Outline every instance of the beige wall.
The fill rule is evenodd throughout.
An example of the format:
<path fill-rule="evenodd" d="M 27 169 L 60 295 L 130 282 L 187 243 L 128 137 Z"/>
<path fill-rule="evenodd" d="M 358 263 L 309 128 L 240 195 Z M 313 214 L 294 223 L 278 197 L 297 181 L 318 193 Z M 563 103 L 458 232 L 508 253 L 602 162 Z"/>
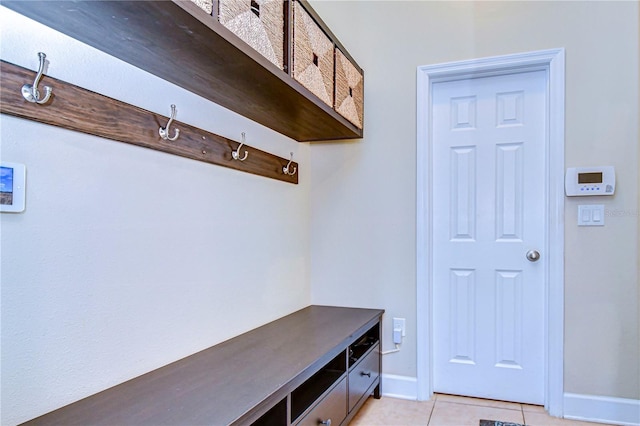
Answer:
<path fill-rule="evenodd" d="M 576 228 L 576 201 L 567 200 L 566 241 L 566 392 L 639 398 L 638 246 L 638 3 L 548 2 L 319 2 L 312 3 L 366 72 L 366 128 L 364 140 L 324 144 L 300 144 L 0 7 L 2 59 L 30 68 L 37 66 L 37 51 L 46 51 L 50 64 L 47 74 L 161 114 L 176 102 L 179 120 L 234 139 L 245 130 L 251 145 L 286 158 L 292 150 L 301 168 L 299 187 L 1 115 L 1 160 L 26 163 L 28 173 L 27 212 L 17 215 L 1 214 L 2 424 L 15 424 L 245 331 L 312 302 L 386 308 L 385 335 L 390 336 L 389 319 L 397 315 L 408 319 L 408 335 L 401 352 L 384 358 L 384 373 L 413 377 L 416 373 L 415 136 L 416 66 L 556 47 L 567 48 L 567 166 L 606 163 L 618 167 L 617 195 L 601 201 L 611 214 L 604 229 Z"/>
<path fill-rule="evenodd" d="M 186 91 L 14 13 L 0 6 L 0 18 L 2 59 L 34 70 L 38 64 L 37 51 L 46 52 L 49 65 L 47 74 L 166 116 L 171 103 L 177 104 L 177 120 L 240 141 L 241 132 L 247 132 L 247 144 L 287 159 L 291 150 L 300 165 L 300 185 L 295 185 L 0 114 L 1 160 L 26 164 L 27 173 L 26 211 L 20 214 L 1 214 L 1 318 L 2 322 L 1 373 L 1 425 L 17 424 L 198 351 L 310 304 L 309 269 L 309 148 Z"/>
<path fill-rule="evenodd" d="M 356 142 L 312 144 L 311 228 L 312 302 L 386 308 L 385 335 L 390 337 L 390 321 L 393 316 L 407 317 L 410 328 L 401 352 L 384 358 L 384 373 L 416 377 L 416 254 L 415 247 L 416 217 L 416 66 L 560 47 L 566 48 L 566 166 L 615 165 L 618 185 L 615 196 L 592 199 L 565 199 L 565 392 L 640 399 L 640 363 L 638 272 L 638 33 L 638 2 L 479 2 L 316 1 L 311 4 L 365 70 L 365 139 Z M 607 226 L 599 228 L 577 227 L 577 204 L 605 204 Z"/>

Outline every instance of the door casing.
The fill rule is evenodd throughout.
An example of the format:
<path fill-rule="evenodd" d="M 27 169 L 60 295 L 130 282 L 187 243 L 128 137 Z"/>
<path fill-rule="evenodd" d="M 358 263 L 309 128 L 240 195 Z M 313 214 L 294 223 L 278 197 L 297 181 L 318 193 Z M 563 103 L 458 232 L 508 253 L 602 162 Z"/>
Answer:
<path fill-rule="evenodd" d="M 417 195 L 416 216 L 417 291 L 417 400 L 429 400 L 433 394 L 432 377 L 432 284 L 431 276 L 432 248 L 431 212 L 433 201 L 430 196 L 432 181 L 431 171 L 432 151 L 431 87 L 434 82 L 461 80 L 480 77 L 502 75 L 530 71 L 544 70 L 547 74 L 547 111 L 545 183 L 548 203 L 545 227 L 548 246 L 542 249 L 549 255 L 545 275 L 545 408 L 552 416 L 563 416 L 563 410 L 564 276 L 564 134 L 565 51 L 562 48 L 417 67 Z"/>

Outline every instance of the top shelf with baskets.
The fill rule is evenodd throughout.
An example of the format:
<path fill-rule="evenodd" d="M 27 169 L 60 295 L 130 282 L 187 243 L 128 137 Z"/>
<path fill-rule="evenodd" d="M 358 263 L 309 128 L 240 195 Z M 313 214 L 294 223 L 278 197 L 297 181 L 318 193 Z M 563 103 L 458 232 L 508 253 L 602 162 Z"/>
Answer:
<path fill-rule="evenodd" d="M 6 0 L 4 6 L 229 109 L 300 142 L 361 138 L 363 134 L 363 74 L 361 69 L 309 5 L 305 2 L 273 0 L 121 1 L 34 1 Z M 231 20 L 242 17 L 242 11 L 220 10 L 220 6 L 247 3 L 249 13 L 258 18 L 260 13 L 266 15 L 268 2 L 281 5 L 283 13 L 283 49 L 281 62 L 273 60 L 241 38 L 247 26 L 234 27 Z M 333 48 L 328 52 L 317 53 L 307 48 L 310 36 L 326 35 Z M 308 66 L 322 68 L 324 59 L 330 59 L 331 65 L 323 65 L 329 73 L 307 72 Z M 318 92 L 317 87 L 322 83 L 325 89 Z"/>

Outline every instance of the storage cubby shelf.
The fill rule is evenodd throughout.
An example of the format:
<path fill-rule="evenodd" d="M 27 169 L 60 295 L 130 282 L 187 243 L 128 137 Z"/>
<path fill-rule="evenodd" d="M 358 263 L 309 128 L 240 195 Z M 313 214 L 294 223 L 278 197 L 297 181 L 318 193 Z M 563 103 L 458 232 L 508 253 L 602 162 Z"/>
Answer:
<path fill-rule="evenodd" d="M 338 356 L 322 368 L 308 380 L 292 392 L 291 399 L 291 415 L 292 421 L 299 418 L 302 413 L 307 409 L 328 389 L 341 378 L 346 374 L 346 358 L 343 351 Z"/>
<path fill-rule="evenodd" d="M 4 6 L 205 98 L 298 141 L 316 141 L 361 138 L 363 132 L 279 68 L 250 47 L 211 16 L 190 1 L 2 1 Z"/>

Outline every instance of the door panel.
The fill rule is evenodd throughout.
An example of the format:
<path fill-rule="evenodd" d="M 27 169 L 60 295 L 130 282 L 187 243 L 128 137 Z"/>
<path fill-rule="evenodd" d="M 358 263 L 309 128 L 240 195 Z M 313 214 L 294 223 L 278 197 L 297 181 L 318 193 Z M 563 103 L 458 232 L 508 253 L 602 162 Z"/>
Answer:
<path fill-rule="evenodd" d="M 544 291 L 546 208 L 545 177 L 546 153 L 546 73 L 537 71 L 448 82 L 434 83 L 432 92 L 433 148 L 432 163 L 433 183 L 433 297 L 434 391 L 439 392 L 540 404 L 544 403 Z M 526 252 L 532 249 L 540 251 L 543 257 L 537 262 L 527 261 Z"/>

